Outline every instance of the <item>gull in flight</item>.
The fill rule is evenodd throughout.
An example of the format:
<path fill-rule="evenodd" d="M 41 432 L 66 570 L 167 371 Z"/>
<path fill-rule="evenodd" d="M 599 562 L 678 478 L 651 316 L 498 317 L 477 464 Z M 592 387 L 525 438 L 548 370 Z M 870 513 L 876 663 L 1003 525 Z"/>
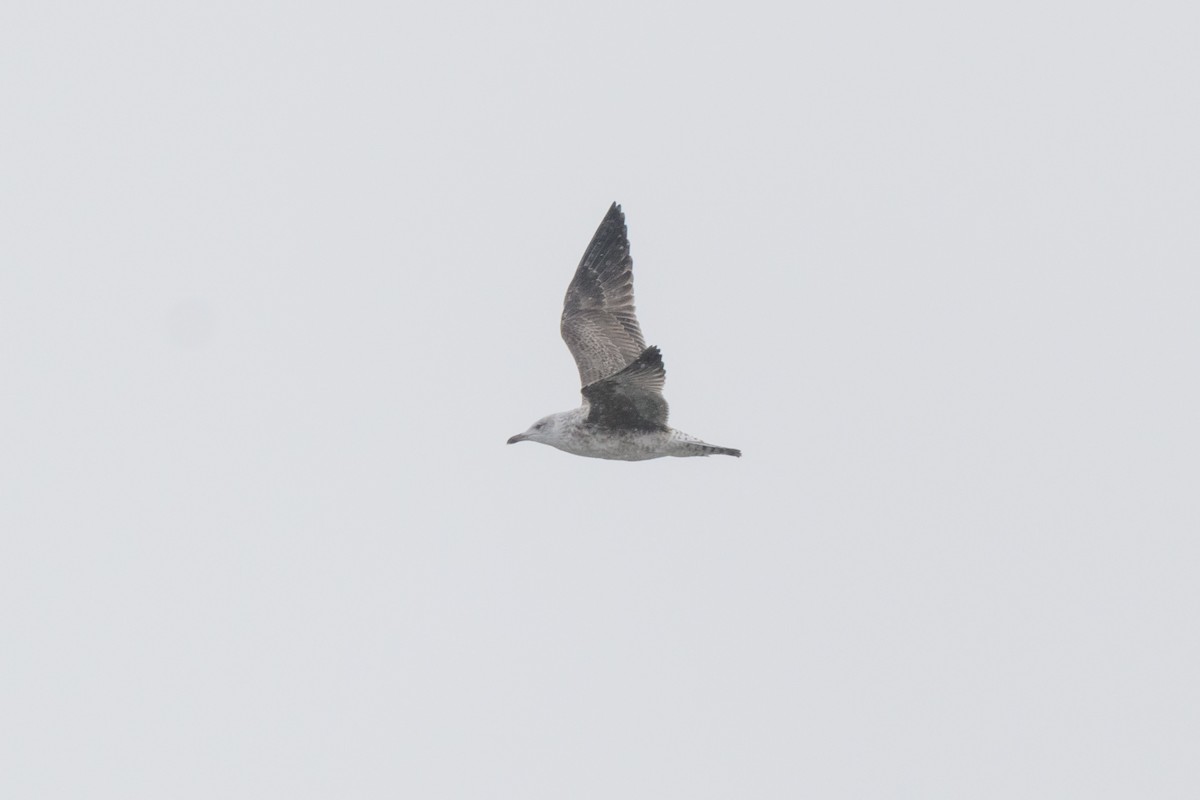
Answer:
<path fill-rule="evenodd" d="M 580 374 L 583 402 L 579 408 L 542 417 L 525 432 L 509 438 L 508 445 L 523 441 L 539 442 L 579 456 L 634 461 L 670 456 L 678 457 L 719 455 L 741 456 L 740 450 L 712 445 L 667 425 L 668 405 L 662 394 L 666 372 L 658 346 L 646 347 L 635 312 L 630 251 L 624 215 L 619 205 L 613 203 L 587 248 L 566 293 L 560 327 L 561 334 L 575 360 Z"/>

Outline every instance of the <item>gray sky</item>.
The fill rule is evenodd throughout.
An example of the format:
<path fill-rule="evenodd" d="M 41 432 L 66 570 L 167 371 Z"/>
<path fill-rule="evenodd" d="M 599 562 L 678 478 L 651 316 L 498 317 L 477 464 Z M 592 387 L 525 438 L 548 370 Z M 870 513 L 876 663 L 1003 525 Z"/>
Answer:
<path fill-rule="evenodd" d="M 104 4 L 91 8 L 17 2 L 0 12 L 4 148 L 0 149 L 0 748 L 3 797 L 236 798 L 1195 798 L 1200 790 L 1200 511 L 1197 406 L 1200 174 L 1199 14 L 1194 4 L 737 4 L 723 8 L 652 4 Z M 673 425 L 746 456 L 616 464 L 504 441 L 542 415 L 578 404 L 576 370 L 556 330 L 562 295 L 587 241 L 613 199 L 628 213 L 642 330 L 665 354 Z"/>

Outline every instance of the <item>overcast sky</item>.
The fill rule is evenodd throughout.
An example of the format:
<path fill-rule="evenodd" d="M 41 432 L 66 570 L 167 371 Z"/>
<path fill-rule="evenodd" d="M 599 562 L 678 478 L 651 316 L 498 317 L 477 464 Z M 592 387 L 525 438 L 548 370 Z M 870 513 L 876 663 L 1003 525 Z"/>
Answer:
<path fill-rule="evenodd" d="M 1200 38 L 1195 3 L 1051 3 L 658 4 L 654 3 L 5 3 L 0 15 L 0 673 L 0 795 L 15 798 L 853 798 L 1194 798 L 1200 795 L 1200 381 Z M 577 371 L 557 332 L 562 296 L 589 238 L 614 199 L 627 213 L 642 331 L 665 355 L 673 425 L 745 457 L 608 463 L 505 440 L 543 415 L 579 404 Z"/>

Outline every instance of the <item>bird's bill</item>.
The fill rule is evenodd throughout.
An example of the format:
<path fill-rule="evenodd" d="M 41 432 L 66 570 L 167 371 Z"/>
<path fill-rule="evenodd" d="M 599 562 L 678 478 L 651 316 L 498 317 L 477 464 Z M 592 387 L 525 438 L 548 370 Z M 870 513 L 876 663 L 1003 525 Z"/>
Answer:
<path fill-rule="evenodd" d="M 527 437 L 526 434 L 522 433 L 513 436 L 507 440 L 507 444 L 512 444 L 526 440 Z"/>

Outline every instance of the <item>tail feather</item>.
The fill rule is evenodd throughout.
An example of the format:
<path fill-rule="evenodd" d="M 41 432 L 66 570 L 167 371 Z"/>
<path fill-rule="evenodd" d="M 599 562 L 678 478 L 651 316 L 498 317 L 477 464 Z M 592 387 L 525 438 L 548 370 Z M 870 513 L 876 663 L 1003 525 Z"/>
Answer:
<path fill-rule="evenodd" d="M 742 453 L 739 449 L 723 447 L 710 444 L 698 438 L 677 430 L 671 430 L 670 435 L 670 441 L 669 448 L 666 454 L 680 457 L 695 456 L 724 455 L 736 457 L 741 457 Z"/>
<path fill-rule="evenodd" d="M 700 441 L 686 443 L 686 455 L 692 455 L 706 457 L 710 455 L 726 455 L 740 458 L 742 454 L 739 449 L 729 448 L 713 445 Z"/>

